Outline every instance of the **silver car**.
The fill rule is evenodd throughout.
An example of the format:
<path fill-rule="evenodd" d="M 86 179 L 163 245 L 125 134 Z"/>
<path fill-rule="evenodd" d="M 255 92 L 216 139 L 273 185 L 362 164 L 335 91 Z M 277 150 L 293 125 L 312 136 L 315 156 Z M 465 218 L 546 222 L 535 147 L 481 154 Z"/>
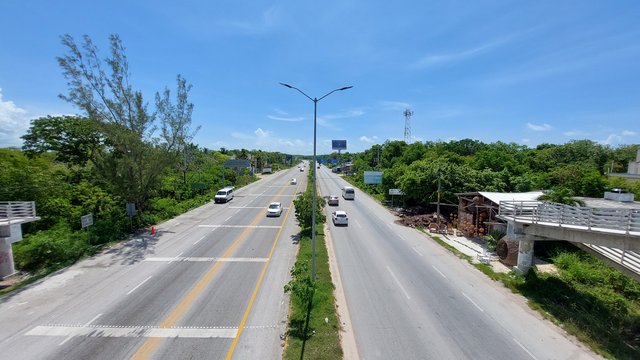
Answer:
<path fill-rule="evenodd" d="M 282 204 L 279 202 L 272 202 L 267 209 L 267 216 L 270 217 L 272 216 L 277 217 L 281 215 L 282 213 Z"/>

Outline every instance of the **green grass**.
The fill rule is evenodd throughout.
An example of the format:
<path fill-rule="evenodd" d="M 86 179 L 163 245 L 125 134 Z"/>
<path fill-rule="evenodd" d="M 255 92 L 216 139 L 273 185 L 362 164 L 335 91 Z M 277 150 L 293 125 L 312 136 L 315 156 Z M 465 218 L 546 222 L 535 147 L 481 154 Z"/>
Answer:
<path fill-rule="evenodd" d="M 317 224 L 316 249 L 316 274 L 315 291 L 312 305 L 308 320 L 307 331 L 303 331 L 307 321 L 308 308 L 292 300 L 289 316 L 289 327 L 287 341 L 283 356 L 284 359 L 341 359 L 343 355 L 340 343 L 340 326 L 336 312 L 334 293 L 334 287 L 329 269 L 328 257 L 322 229 L 324 224 Z M 298 261 L 308 264 L 309 273 L 311 269 L 311 237 L 303 237 L 300 242 Z"/>

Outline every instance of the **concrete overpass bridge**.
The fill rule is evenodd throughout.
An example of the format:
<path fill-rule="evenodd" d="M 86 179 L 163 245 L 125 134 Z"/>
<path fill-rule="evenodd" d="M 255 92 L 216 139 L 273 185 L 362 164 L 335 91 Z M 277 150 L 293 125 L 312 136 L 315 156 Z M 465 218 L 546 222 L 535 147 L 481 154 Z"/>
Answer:
<path fill-rule="evenodd" d="M 580 247 L 595 253 L 607 261 L 611 265 L 640 280 L 640 208 L 634 206 L 610 208 L 580 207 L 536 201 L 500 201 L 498 218 L 507 222 L 507 234 L 511 239 L 520 241 L 519 246 L 517 269 L 522 272 L 527 272 L 533 263 L 533 247 L 534 241 L 555 240 L 563 240 L 575 243 Z"/>
<path fill-rule="evenodd" d="M 20 202 L 0 202 L 0 280 L 15 273 L 13 256 L 11 244 L 18 241 L 22 240 L 22 231 L 21 224 L 33 221 L 40 220 L 36 215 L 35 201 L 24 201 Z"/>

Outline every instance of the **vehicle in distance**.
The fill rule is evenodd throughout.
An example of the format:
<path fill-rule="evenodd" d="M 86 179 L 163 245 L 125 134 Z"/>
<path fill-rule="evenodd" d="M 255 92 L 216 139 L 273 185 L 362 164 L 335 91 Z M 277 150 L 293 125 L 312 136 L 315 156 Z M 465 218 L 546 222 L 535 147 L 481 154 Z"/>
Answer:
<path fill-rule="evenodd" d="M 355 192 L 354 188 L 349 186 L 344 186 L 346 187 L 342 188 L 342 197 L 347 200 L 354 200 L 355 198 Z"/>
<path fill-rule="evenodd" d="M 280 216 L 282 213 L 282 204 L 279 202 L 274 202 L 270 203 L 267 209 L 267 215 L 268 217 L 275 216 Z"/>
<path fill-rule="evenodd" d="M 214 202 L 217 203 L 225 203 L 233 199 L 234 195 L 233 191 L 233 187 L 229 186 L 219 190 L 216 194 L 214 198 Z"/>
<path fill-rule="evenodd" d="M 330 206 L 338 206 L 339 204 L 339 199 L 337 195 L 330 195 L 327 201 L 327 204 Z"/>
<path fill-rule="evenodd" d="M 343 225 L 348 226 L 348 220 L 347 213 L 344 211 L 337 210 L 339 211 L 336 211 L 332 212 L 332 220 L 334 225 Z"/>
<path fill-rule="evenodd" d="M 300 170 L 298 171 L 303 172 L 304 170 L 304 168 L 302 167 L 298 169 Z"/>
<path fill-rule="evenodd" d="M 292 185 L 296 185 L 297 183 L 297 179 L 295 178 L 291 178 L 290 183 Z"/>

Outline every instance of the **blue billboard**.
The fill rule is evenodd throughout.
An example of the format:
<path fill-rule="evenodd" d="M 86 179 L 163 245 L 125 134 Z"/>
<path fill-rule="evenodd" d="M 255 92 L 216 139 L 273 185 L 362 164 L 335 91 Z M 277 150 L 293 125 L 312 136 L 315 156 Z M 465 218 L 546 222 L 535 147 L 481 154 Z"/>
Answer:
<path fill-rule="evenodd" d="M 332 150 L 346 150 L 347 148 L 347 141 L 345 140 L 332 140 Z"/>

